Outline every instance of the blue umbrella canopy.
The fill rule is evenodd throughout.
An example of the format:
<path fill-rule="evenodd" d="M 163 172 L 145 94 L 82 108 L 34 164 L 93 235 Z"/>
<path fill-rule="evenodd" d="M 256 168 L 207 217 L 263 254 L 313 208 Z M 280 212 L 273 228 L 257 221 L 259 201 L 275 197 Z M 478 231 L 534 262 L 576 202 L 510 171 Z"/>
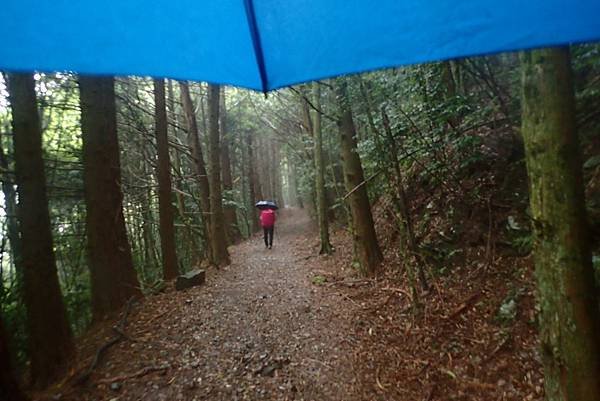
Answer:
<path fill-rule="evenodd" d="M 225 0 L 211 1 L 189 0 L 78 0 L 4 0 L 0 9 L 0 38 L 0 68 L 9 70 L 70 71 L 81 73 L 120 75 L 145 75 L 228 84 L 265 91 L 311 80 L 387 67 L 504 51 L 596 40 L 600 39 L 600 0 L 594 0 L 428 0 Z"/>

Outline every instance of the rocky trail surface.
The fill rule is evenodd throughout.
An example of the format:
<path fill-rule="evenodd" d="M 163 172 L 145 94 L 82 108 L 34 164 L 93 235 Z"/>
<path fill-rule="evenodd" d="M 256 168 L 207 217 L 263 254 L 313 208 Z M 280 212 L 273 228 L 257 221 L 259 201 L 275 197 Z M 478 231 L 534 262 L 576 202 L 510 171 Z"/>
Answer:
<path fill-rule="evenodd" d="M 93 327 L 79 341 L 79 358 L 69 376 L 57 387 L 32 397 L 39 401 L 153 401 L 204 400 L 425 401 L 542 400 L 543 384 L 537 344 L 531 259 L 499 256 L 491 266 L 484 263 L 486 253 L 481 247 L 468 248 L 463 262 L 432 279 L 432 290 L 422 293 L 420 311 L 414 314 L 402 257 L 383 207 L 375 218 L 386 261 L 378 278 L 360 278 L 352 266 L 352 240 L 344 229 L 332 230 L 332 241 L 337 250 L 333 256 L 318 256 L 319 240 L 304 210 L 282 210 L 276 229 L 273 250 L 265 249 L 260 234 L 230 249 L 233 264 L 221 269 L 208 269 L 205 285 L 175 292 L 172 283 L 163 291 L 125 308 L 120 315 Z M 99 354 L 97 366 L 90 371 L 89 366 Z"/>
<path fill-rule="evenodd" d="M 311 230 L 309 217 L 299 210 L 287 210 L 277 224 L 273 249 L 265 249 L 260 235 L 230 249 L 233 264 L 219 270 L 209 270 L 205 285 L 180 292 L 170 291 L 147 298 L 143 303 L 133 305 L 124 331 L 127 337 L 111 348 L 86 382 L 52 395 L 54 399 L 100 400 L 321 400 L 348 400 L 355 379 L 348 355 L 351 345 L 345 337 L 345 321 L 335 311 L 346 308 L 341 297 L 321 295 L 312 281 L 314 275 L 306 268 L 306 261 L 312 256 L 298 252 L 298 247 L 306 241 Z M 93 355 L 91 351 L 113 336 L 112 330 L 99 330 L 98 335 L 83 347 L 81 355 Z"/>

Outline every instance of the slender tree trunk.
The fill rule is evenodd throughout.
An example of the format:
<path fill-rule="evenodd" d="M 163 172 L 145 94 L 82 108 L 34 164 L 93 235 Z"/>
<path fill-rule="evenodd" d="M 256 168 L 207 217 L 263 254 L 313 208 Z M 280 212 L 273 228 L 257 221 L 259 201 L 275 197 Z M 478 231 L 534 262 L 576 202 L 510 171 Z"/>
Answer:
<path fill-rule="evenodd" d="M 230 263 L 227 247 L 227 239 L 225 231 L 224 217 L 222 201 L 221 176 L 220 147 L 219 118 L 219 98 L 220 90 L 218 85 L 209 84 L 208 89 L 208 99 L 209 149 L 211 172 L 210 178 L 211 234 L 210 242 L 213 250 L 214 263 L 218 266 L 223 266 Z"/>
<path fill-rule="evenodd" d="M 253 149 L 253 137 L 251 132 L 248 132 L 246 136 L 246 145 L 248 157 L 248 168 L 247 166 L 248 174 L 248 179 L 250 202 L 250 208 L 251 224 L 252 232 L 256 232 L 259 231 L 259 225 L 258 216 L 254 206 L 257 201 L 262 197 L 258 192 L 256 176 L 254 164 Z"/>
<path fill-rule="evenodd" d="M 32 74 L 9 74 L 8 84 L 13 120 L 15 166 L 19 197 L 18 210 L 19 225 L 21 234 L 24 301 L 26 307 L 29 338 L 29 345 L 32 379 L 35 386 L 45 387 L 63 374 L 74 353 L 73 339 L 59 285 L 52 238 L 42 151 L 42 136 L 35 91 L 35 83 Z"/>
<path fill-rule="evenodd" d="M 231 136 L 227 129 L 226 119 L 227 119 L 225 99 L 225 91 L 222 87 L 220 101 L 220 115 L 221 145 L 221 160 L 223 176 L 222 177 L 223 189 L 229 193 L 231 202 L 233 199 L 233 184 L 231 168 L 230 151 Z M 235 206 L 229 202 L 224 207 L 224 211 L 226 231 L 230 243 L 237 243 L 241 238 L 241 234 L 238 226 Z"/>
<path fill-rule="evenodd" d="M 193 264 L 200 263 L 202 257 L 199 253 L 194 233 L 187 215 L 185 200 L 183 194 L 184 186 L 182 178 L 184 169 L 182 165 L 182 152 L 177 147 L 174 151 L 173 167 L 177 174 L 173 186 L 180 191 L 175 191 L 175 195 L 177 207 L 177 211 L 181 219 L 182 224 L 185 226 L 182 231 L 185 244 L 183 247 L 185 250 L 185 254 L 191 254 L 191 259 Z M 169 79 L 167 88 L 168 106 L 169 113 L 168 118 L 172 120 L 175 126 L 172 129 L 172 136 L 176 139 L 178 144 L 188 141 L 181 138 L 181 131 L 179 128 L 179 120 L 175 100 L 176 99 L 173 84 L 173 80 Z"/>
<path fill-rule="evenodd" d="M 288 203 L 290 207 L 298 207 L 297 198 L 295 183 L 295 178 L 292 174 L 293 169 L 292 168 L 292 161 L 290 156 L 288 152 L 285 158 L 285 163 L 287 178 L 287 195 Z"/>
<path fill-rule="evenodd" d="M 180 87 L 181 97 L 188 128 L 188 140 L 192 150 L 192 155 L 194 163 L 195 171 L 200 189 L 200 205 L 202 213 L 203 231 L 205 239 L 209 242 L 210 224 L 210 188 L 207 171 L 202 152 L 197 122 L 192 101 L 189 90 L 189 85 L 185 82 L 180 82 Z M 212 248 L 207 245 L 206 250 L 208 260 L 214 263 Z"/>
<path fill-rule="evenodd" d="M 292 162 L 290 172 L 290 185 L 291 185 L 295 203 L 300 209 L 304 208 L 303 200 L 301 194 L 299 190 L 298 179 L 298 172 L 297 165 Z"/>
<path fill-rule="evenodd" d="M 395 207 L 400 216 L 401 222 L 400 227 L 405 247 L 414 258 L 416 272 L 424 290 L 428 290 L 429 286 L 425 274 L 423 267 L 424 262 L 420 255 L 410 212 L 410 204 L 404 187 L 402 170 L 400 166 L 396 144 L 392 132 L 388 116 L 386 112 L 382 109 L 382 119 L 387 139 L 389 153 L 395 174 L 396 186 L 392 193 Z M 406 263 L 406 267 L 412 291 L 413 302 L 413 306 L 415 310 L 419 308 L 420 301 L 418 292 L 416 286 L 415 274 L 412 266 Z M 388 182 L 392 183 L 393 181 L 388 172 L 386 175 Z"/>
<path fill-rule="evenodd" d="M 283 167 L 281 153 L 281 147 L 279 143 L 276 143 L 275 149 L 276 151 L 275 156 L 276 154 L 275 165 L 275 174 L 276 194 L 277 200 L 282 208 L 285 203 L 283 192 L 283 177 L 282 173 Z"/>
<path fill-rule="evenodd" d="M 81 104 L 81 117 L 83 140 L 84 186 L 85 190 L 87 249 L 91 278 L 92 300 L 92 312 L 95 320 L 101 319 L 107 314 L 113 313 L 123 306 L 132 297 L 142 296 L 138 280 L 133 265 L 131 250 L 127 236 L 123 212 L 119 147 L 117 134 L 114 77 L 98 77 L 80 76 L 79 81 Z"/>
<path fill-rule="evenodd" d="M 163 272 L 163 276 L 165 280 L 171 280 L 178 276 L 178 268 L 175 241 L 175 234 L 171 186 L 170 161 L 168 145 L 168 135 L 164 80 L 155 78 L 154 83 L 155 115 L 155 123 L 158 159 L 157 166 L 158 173 L 159 199 L 159 217 Z"/>
<path fill-rule="evenodd" d="M 12 366 L 11 357 L 8 347 L 8 335 L 3 324 L 2 319 L 0 319 L 0 400 L 7 401 L 24 401 L 27 399 L 20 388 Z"/>
<path fill-rule="evenodd" d="M 332 254 L 332 247 L 329 238 L 329 225 L 327 213 L 328 208 L 326 196 L 325 181 L 325 171 L 323 157 L 321 118 L 320 112 L 314 112 L 314 150 L 315 172 L 316 201 L 321 245 L 320 254 Z M 321 110 L 321 99 L 320 85 L 317 83 L 313 83 L 313 91 L 315 106 L 318 110 Z"/>
<path fill-rule="evenodd" d="M 376 235 L 361 162 L 357 149 L 356 134 L 352 113 L 346 91 L 346 84 L 344 80 L 340 80 L 336 90 L 341 114 L 339 122 L 341 149 L 341 156 L 343 164 L 344 177 L 353 223 L 353 233 L 356 256 L 363 272 L 368 275 L 374 274 L 383 259 Z"/>
<path fill-rule="evenodd" d="M 578 139 L 576 132 L 574 101 L 569 49 L 564 48 L 531 51 L 522 54 L 522 130 L 526 151 L 526 159 L 529 177 L 530 201 L 535 233 L 534 251 L 540 310 L 540 332 L 545 379 L 546 399 L 554 401 L 580 400 L 593 401 L 600 400 L 600 317 L 594 280 L 589 240 Z"/>
<path fill-rule="evenodd" d="M 152 194 L 152 190 L 149 185 L 144 191 L 144 197 L 141 205 L 143 221 L 142 227 L 143 231 L 144 246 L 145 268 L 152 272 L 158 270 L 158 259 L 156 255 L 152 223 L 153 219 L 152 202 L 153 197 Z M 151 167 L 147 161 L 146 155 L 147 151 L 146 147 L 143 144 L 141 151 L 142 155 L 144 156 L 142 160 L 143 165 L 142 168 L 146 177 L 151 176 Z"/>
<path fill-rule="evenodd" d="M 2 179 L 2 190 L 4 197 L 8 240 L 10 245 L 12 261 L 16 272 L 17 280 L 17 287 L 20 295 L 22 295 L 22 287 L 23 273 L 21 243 L 17 214 L 17 195 L 12 180 L 3 174 Z M 0 145 L 0 167 L 5 171 L 9 171 L 9 163 L 2 147 Z"/>

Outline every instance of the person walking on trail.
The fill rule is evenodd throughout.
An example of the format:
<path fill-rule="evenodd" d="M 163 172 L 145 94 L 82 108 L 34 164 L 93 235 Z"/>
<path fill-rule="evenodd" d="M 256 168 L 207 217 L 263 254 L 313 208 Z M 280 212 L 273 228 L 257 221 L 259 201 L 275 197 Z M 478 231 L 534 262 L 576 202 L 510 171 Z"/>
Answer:
<path fill-rule="evenodd" d="M 260 220 L 264 233 L 264 240 L 266 248 L 271 249 L 273 241 L 274 227 L 276 217 L 275 216 L 275 211 L 271 209 L 263 209 L 260 214 Z"/>

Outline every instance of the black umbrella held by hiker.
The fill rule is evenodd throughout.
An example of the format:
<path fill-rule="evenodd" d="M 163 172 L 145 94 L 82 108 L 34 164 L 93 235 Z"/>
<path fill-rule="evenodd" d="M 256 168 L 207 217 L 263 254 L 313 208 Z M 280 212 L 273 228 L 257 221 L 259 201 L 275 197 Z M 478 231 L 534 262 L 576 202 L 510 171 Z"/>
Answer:
<path fill-rule="evenodd" d="M 279 208 L 278 207 L 275 202 L 271 201 L 263 200 L 258 202 L 254 205 L 259 209 L 262 210 L 269 209 L 276 210 Z"/>

